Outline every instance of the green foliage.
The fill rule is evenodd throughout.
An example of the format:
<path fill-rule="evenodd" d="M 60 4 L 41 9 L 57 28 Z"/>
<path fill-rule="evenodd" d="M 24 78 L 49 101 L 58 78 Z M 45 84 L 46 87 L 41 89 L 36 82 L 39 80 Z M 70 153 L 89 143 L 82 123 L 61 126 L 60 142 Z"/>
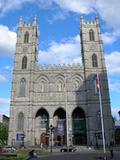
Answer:
<path fill-rule="evenodd" d="M 8 136 L 8 126 L 0 122 L 0 145 L 6 145 L 7 144 Z"/>
<path fill-rule="evenodd" d="M 24 160 L 27 159 L 29 155 L 29 151 L 18 151 L 14 153 L 6 153 L 6 156 L 3 157 L 3 156 L 0 156 L 0 160 Z M 38 152 L 40 151 L 36 152 L 37 153 L 37 155 L 39 158 L 40 156 L 47 156 L 49 154 L 47 151 Z M 18 155 L 16 157 L 12 156 L 13 155 L 15 154 Z M 9 155 L 8 157 L 7 154 Z M 10 156 L 11 155 L 11 156 Z"/>

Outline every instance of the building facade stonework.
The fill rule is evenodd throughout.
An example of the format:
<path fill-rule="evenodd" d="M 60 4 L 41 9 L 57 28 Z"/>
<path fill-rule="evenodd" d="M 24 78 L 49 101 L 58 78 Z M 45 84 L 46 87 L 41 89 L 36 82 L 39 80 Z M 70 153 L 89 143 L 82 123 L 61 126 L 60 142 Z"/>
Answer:
<path fill-rule="evenodd" d="M 110 104 L 108 82 L 102 43 L 100 32 L 99 22 L 97 17 L 93 22 L 87 22 L 81 17 L 80 37 L 81 41 L 82 65 L 76 64 L 77 65 L 49 66 L 45 67 L 39 66 L 37 61 L 38 55 L 38 30 L 36 18 L 34 20 L 32 24 L 24 24 L 22 18 L 20 18 L 18 32 L 17 36 L 16 51 L 14 59 L 14 64 L 11 101 L 10 114 L 9 139 L 9 144 L 20 145 L 24 140 L 24 145 L 29 146 L 44 144 L 49 145 L 49 127 L 50 125 L 54 126 L 54 130 L 52 140 L 54 145 L 63 145 L 67 143 L 67 138 L 69 145 L 91 145 L 102 144 L 100 110 L 99 99 L 99 95 L 97 91 L 96 80 L 96 74 L 99 74 L 99 80 L 101 92 L 105 135 L 105 141 L 107 145 L 113 138 L 113 127 Z"/>

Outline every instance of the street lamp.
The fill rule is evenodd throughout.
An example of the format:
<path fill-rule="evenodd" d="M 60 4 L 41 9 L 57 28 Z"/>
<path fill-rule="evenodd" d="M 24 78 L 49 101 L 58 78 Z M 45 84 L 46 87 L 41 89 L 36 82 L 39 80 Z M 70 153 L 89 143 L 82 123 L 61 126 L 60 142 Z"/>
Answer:
<path fill-rule="evenodd" d="M 24 146 L 25 148 L 24 143 L 25 134 L 23 130 L 22 140 L 23 138 L 23 148 Z"/>
<path fill-rule="evenodd" d="M 50 143 L 51 141 L 50 148 L 50 152 L 52 152 L 52 134 L 54 130 L 54 128 L 51 124 L 49 127 L 50 135 Z"/>

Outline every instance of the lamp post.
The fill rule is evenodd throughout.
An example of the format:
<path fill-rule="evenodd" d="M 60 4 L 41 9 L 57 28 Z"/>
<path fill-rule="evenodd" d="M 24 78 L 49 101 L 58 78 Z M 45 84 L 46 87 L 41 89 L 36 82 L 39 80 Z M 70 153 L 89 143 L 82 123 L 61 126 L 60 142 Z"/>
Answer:
<path fill-rule="evenodd" d="M 24 142 L 25 134 L 23 130 L 22 140 L 23 138 L 23 148 L 24 146 Z"/>
<path fill-rule="evenodd" d="M 54 130 L 54 128 L 51 124 L 49 128 L 50 132 L 50 143 L 51 141 L 50 146 L 50 152 L 52 152 L 52 134 Z"/>

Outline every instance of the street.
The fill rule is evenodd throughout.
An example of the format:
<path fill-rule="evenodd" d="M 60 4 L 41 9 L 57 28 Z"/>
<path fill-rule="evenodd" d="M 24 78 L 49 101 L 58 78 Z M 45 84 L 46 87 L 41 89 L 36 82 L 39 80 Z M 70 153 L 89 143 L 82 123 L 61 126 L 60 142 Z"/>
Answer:
<path fill-rule="evenodd" d="M 93 152 L 91 153 L 86 153 L 88 152 L 82 153 L 75 152 L 73 153 L 52 153 L 47 156 L 42 157 L 38 160 L 100 160 L 105 159 L 102 157 L 104 157 L 102 153 Z M 119 152 L 115 152 L 114 155 L 114 156 L 113 160 L 120 160 L 120 154 Z M 107 159 L 105 160 L 110 160 L 110 156 L 108 152 L 107 154 Z"/>

